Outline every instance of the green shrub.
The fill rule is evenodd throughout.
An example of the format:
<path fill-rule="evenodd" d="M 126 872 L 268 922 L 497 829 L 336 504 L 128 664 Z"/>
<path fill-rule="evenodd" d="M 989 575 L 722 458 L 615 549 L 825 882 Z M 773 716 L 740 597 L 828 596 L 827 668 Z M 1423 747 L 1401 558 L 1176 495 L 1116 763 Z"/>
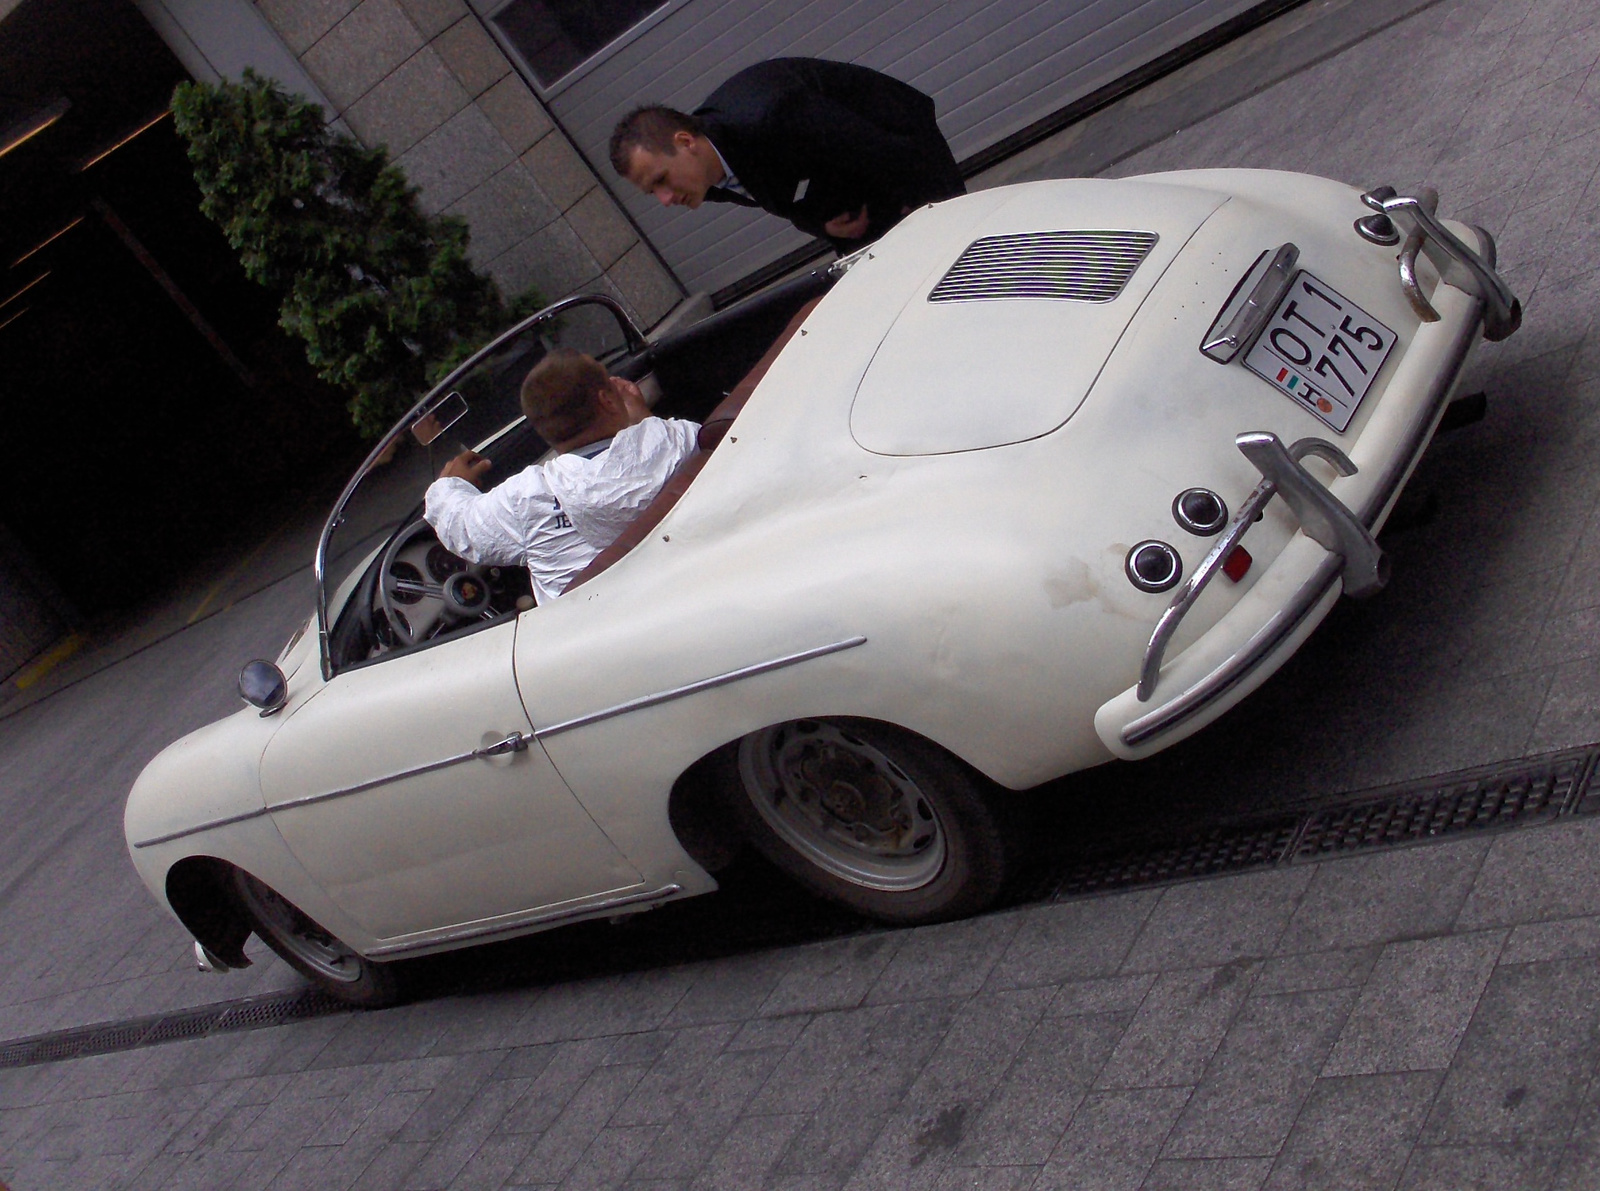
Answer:
<path fill-rule="evenodd" d="M 372 438 L 382 433 L 450 366 L 517 316 L 542 304 L 532 292 L 506 304 L 492 280 L 473 269 L 467 257 L 468 229 L 459 218 L 426 216 L 417 203 L 417 193 L 382 148 L 371 149 L 327 126 L 320 107 L 247 70 L 241 83 L 180 83 L 172 100 L 177 130 L 186 139 L 205 214 L 219 224 L 239 255 L 248 276 L 280 295 L 280 325 L 304 341 L 308 359 L 322 377 L 351 393 L 348 409 L 359 431 Z"/>

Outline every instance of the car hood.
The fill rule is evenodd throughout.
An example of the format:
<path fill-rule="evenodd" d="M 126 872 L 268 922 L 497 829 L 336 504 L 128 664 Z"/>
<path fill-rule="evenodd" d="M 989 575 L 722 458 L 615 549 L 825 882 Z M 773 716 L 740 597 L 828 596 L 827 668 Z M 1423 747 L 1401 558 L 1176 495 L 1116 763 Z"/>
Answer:
<path fill-rule="evenodd" d="M 889 317 L 857 387 L 850 415 L 851 433 L 862 448 L 883 455 L 928 455 L 995 447 L 1038 437 L 1062 427 L 1077 411 L 1140 305 L 1193 234 L 1228 197 L 1217 192 L 1167 184 L 1082 180 L 1067 193 L 1047 183 L 981 193 L 917 212 L 876 247 L 856 293 L 866 324 Z"/>

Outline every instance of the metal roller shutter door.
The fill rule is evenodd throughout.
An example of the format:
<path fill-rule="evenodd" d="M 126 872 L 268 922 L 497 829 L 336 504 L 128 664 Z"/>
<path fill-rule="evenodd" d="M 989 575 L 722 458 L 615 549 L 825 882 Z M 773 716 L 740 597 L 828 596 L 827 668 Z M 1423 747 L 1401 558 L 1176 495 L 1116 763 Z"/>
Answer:
<path fill-rule="evenodd" d="M 826 0 L 799 6 L 774 0 L 681 0 L 545 93 L 545 101 L 598 173 L 607 180 L 687 289 L 716 291 L 805 243 L 807 239 L 774 217 L 731 206 L 711 205 L 696 212 L 662 208 L 614 176 L 607 161 L 606 144 L 615 121 L 639 103 L 662 102 L 690 110 L 727 76 L 764 58 L 799 55 L 858 62 L 903 79 L 934 97 L 939 122 L 960 161 L 1251 8 L 1256 0 L 962 0 Z"/>

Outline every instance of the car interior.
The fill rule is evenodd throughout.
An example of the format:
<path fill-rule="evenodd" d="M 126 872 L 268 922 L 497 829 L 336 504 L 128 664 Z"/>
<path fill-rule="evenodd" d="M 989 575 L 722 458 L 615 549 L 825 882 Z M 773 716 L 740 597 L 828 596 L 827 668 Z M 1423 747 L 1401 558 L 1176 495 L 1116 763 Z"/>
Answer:
<path fill-rule="evenodd" d="M 373 488 L 393 488 L 389 511 L 376 517 L 388 536 L 365 538 L 353 527 L 349 538 L 366 546 L 371 557 L 334 623 L 329 643 L 334 671 L 373 663 L 401 651 L 422 648 L 499 621 L 535 606 L 529 576 L 521 566 L 491 567 L 471 564 L 444 549 L 422 517 L 421 489 L 462 443 L 462 431 L 494 460 L 494 476 L 504 478 L 545 457 L 550 448 L 519 415 L 505 421 L 523 377 L 551 344 L 551 336 L 529 334 L 486 362 L 460 385 L 476 415 L 464 418 L 440 444 L 447 453 L 423 452 L 406 435 L 401 449 L 412 456 L 392 463 Z M 572 587 L 588 580 L 629 552 L 682 496 L 754 387 L 740 384 L 835 280 L 823 267 L 780 283 L 631 352 L 623 347 L 601 357 L 613 374 L 632 380 L 651 397 L 654 415 L 701 422 L 700 449 L 626 531 L 573 581 Z"/>

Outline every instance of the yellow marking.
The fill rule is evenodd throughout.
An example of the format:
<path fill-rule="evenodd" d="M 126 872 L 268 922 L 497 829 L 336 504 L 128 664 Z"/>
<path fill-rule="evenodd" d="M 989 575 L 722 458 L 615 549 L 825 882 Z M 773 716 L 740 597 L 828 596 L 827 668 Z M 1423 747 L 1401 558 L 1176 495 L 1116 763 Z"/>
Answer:
<path fill-rule="evenodd" d="M 212 603 L 220 593 L 263 549 L 278 534 L 276 529 L 260 542 L 231 568 L 207 591 L 202 600 L 188 617 L 185 625 L 192 625 L 205 615 Z M 233 606 L 231 601 L 220 610 Z"/>
<path fill-rule="evenodd" d="M 87 638 L 75 632 L 69 635 L 43 655 L 20 672 L 14 679 L 14 684 L 18 690 L 25 690 L 40 681 L 64 661 L 76 653 L 87 642 Z"/>
<path fill-rule="evenodd" d="M 205 614 L 220 592 L 271 542 L 287 529 L 316 498 L 314 493 L 301 502 L 287 518 L 269 533 L 251 550 L 210 588 L 186 621 L 186 625 L 192 625 Z M 224 611 L 234 603 L 230 601 L 218 611 Z"/>

